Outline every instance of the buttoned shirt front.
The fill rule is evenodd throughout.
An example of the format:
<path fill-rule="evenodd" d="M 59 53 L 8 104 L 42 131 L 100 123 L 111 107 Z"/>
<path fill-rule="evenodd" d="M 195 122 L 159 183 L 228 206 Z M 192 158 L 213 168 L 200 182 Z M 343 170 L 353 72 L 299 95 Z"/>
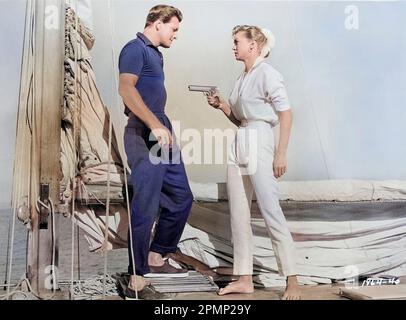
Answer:
<path fill-rule="evenodd" d="M 273 126 L 277 125 L 279 121 L 277 111 L 285 111 L 290 109 L 290 104 L 282 75 L 274 68 L 265 62 L 263 58 L 259 57 L 252 68 L 248 72 L 244 72 L 237 80 L 229 98 L 229 103 L 235 117 L 239 120 L 243 120 L 254 121 L 259 120 L 268 122 Z"/>

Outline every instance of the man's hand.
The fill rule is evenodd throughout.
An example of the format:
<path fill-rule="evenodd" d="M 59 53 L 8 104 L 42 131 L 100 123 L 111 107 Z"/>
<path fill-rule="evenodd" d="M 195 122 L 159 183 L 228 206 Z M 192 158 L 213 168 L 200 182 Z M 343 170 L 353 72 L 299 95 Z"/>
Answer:
<path fill-rule="evenodd" d="M 276 153 L 273 164 L 274 177 L 279 178 L 285 174 L 286 173 L 287 165 L 287 159 L 285 154 L 282 154 Z"/>
<path fill-rule="evenodd" d="M 172 146 L 173 142 L 173 138 L 171 132 L 165 126 L 161 124 L 154 125 L 156 126 L 151 127 L 151 131 L 157 140 L 159 145 L 162 147 L 165 146 Z"/>

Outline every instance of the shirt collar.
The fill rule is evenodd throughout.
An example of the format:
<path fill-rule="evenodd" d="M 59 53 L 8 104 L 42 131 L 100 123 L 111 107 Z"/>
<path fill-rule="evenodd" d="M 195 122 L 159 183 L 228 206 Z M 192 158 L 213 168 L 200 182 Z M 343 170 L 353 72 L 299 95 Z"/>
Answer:
<path fill-rule="evenodd" d="M 157 47 L 152 44 L 152 43 L 143 33 L 139 32 L 137 34 L 138 39 L 139 37 L 140 39 L 140 40 L 144 42 L 147 46 L 151 46 L 155 48 Z"/>
<path fill-rule="evenodd" d="M 251 71 L 255 68 L 262 62 L 265 60 L 263 57 L 259 56 L 255 61 L 253 67 L 249 70 Z"/>
<path fill-rule="evenodd" d="M 254 64 L 248 72 L 244 71 L 244 73 L 242 74 L 246 75 L 251 73 L 259 64 L 265 60 L 263 57 L 259 56 L 255 61 Z"/>

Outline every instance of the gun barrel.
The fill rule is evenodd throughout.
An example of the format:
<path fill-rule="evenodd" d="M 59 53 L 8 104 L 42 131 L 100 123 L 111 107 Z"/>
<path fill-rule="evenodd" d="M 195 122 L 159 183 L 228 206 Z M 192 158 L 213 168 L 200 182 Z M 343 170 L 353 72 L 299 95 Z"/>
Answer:
<path fill-rule="evenodd" d="M 210 86 L 192 85 L 188 85 L 189 91 L 206 92 L 211 92 L 217 90 L 217 86 Z"/>

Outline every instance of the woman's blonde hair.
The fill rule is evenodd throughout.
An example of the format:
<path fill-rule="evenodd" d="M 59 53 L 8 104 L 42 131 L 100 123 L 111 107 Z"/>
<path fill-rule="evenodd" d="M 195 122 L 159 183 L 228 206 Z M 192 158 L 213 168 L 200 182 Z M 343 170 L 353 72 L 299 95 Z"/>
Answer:
<path fill-rule="evenodd" d="M 233 28 L 232 33 L 233 38 L 238 32 L 244 32 L 246 37 L 250 40 L 256 41 L 258 45 L 262 55 L 262 50 L 265 46 L 267 52 L 264 53 L 264 58 L 268 57 L 272 48 L 273 48 L 275 40 L 273 34 L 269 30 L 263 29 L 257 26 L 247 25 L 238 25 Z"/>

